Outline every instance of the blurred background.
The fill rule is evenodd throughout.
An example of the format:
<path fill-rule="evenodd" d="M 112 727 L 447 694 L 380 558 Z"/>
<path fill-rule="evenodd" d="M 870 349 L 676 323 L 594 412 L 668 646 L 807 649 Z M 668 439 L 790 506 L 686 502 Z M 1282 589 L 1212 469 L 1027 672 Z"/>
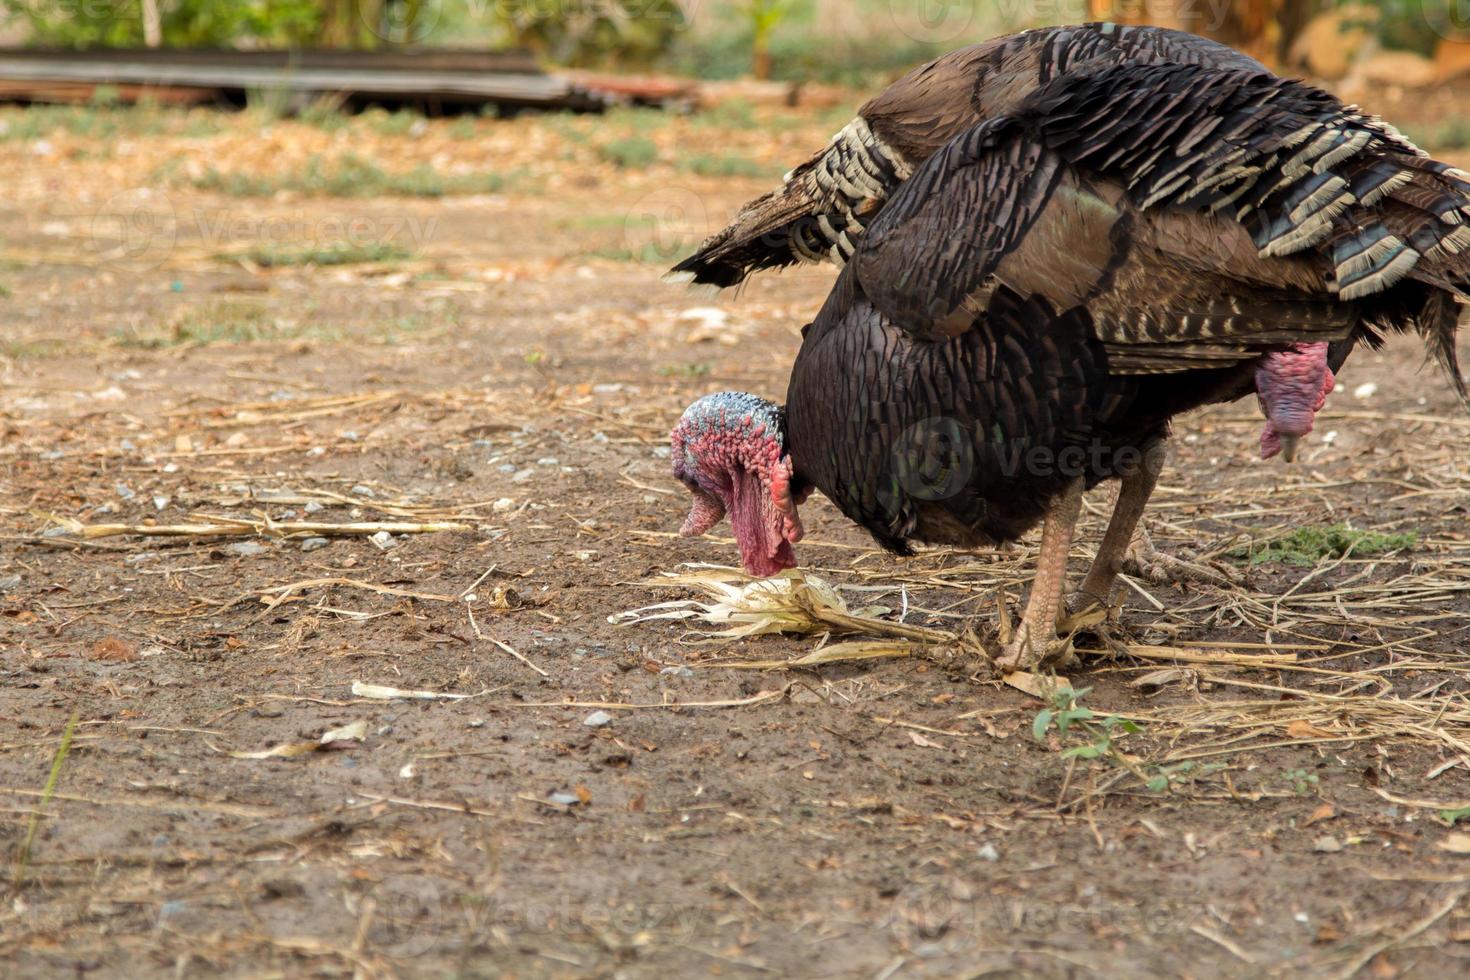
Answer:
<path fill-rule="evenodd" d="M 659 280 L 662 272 L 826 143 L 888 81 L 938 53 L 1028 26 L 1095 20 L 1156 23 L 1212 35 L 1380 113 L 1448 163 L 1470 165 L 1470 2 L 1443 0 L 1345 4 L 1299 0 L 0 0 L 0 682 L 0 788 L 11 787 L 0 846 L 55 814 L 0 872 L 18 885 L 0 909 L 0 975 L 394 975 L 414 957 L 424 975 L 608 976 L 827 975 L 1173 975 L 1183 955 L 1220 977 L 1288 958 L 1297 975 L 1350 975 L 1391 944 L 1422 958 L 1444 862 L 1470 844 L 1399 806 L 1468 795 L 1452 771 L 1466 738 L 1458 683 L 1424 649 L 1460 651 L 1469 428 L 1411 342 L 1353 356 L 1295 470 L 1262 463 L 1254 405 L 1218 406 L 1189 418 L 1150 519 L 1164 551 L 1313 534 L 1330 544 L 1345 521 L 1439 549 L 1400 562 L 1329 544 L 1330 574 L 1256 570 L 1257 591 L 1159 620 L 1146 638 L 1357 644 L 1387 658 L 1314 715 L 1286 687 L 1253 685 L 1284 715 L 1176 714 L 1202 760 L 1258 738 L 1295 738 L 1249 766 L 1171 765 L 1175 790 L 1198 777 L 1203 807 L 1142 804 L 1028 738 L 1030 712 L 944 663 L 792 677 L 774 702 L 771 675 L 699 669 L 725 654 L 660 631 L 610 626 L 609 614 L 670 597 L 641 583 L 684 562 L 730 562 L 729 538 L 678 539 L 688 497 L 669 475 L 669 428 L 693 397 L 726 388 L 782 399 L 800 333 L 831 288 L 833 268 L 792 268 L 711 298 Z M 885 557 L 829 504 L 804 505 L 808 567 L 917 615 L 991 617 L 1000 586 L 1019 595 L 1025 554 Z M 1090 704 L 1161 705 L 1133 685 L 1172 683 L 1188 703 L 1241 659 L 1209 659 L 1155 683 L 1108 666 Z M 367 748 L 294 761 L 213 754 L 295 742 L 371 719 Z M 503 696 L 414 707 L 364 705 L 355 681 Z M 371 536 L 254 534 L 271 522 L 370 522 Z M 587 707 L 653 708 L 673 702 L 740 709 L 593 717 Z M 739 652 L 787 660 L 809 641 L 765 637 Z M 1372 976 L 1454 975 L 1406 958 L 1401 972 L 1378 958 Z M 1085 822 L 1059 816 L 1070 783 L 1087 805 Z M 1398 681 L 1395 716 L 1364 705 Z M 80 535 L 82 526 L 126 526 L 127 541 Z M 1440 928 L 1470 937 L 1462 910 Z M 225 519 L 248 535 L 209 537 Z"/>

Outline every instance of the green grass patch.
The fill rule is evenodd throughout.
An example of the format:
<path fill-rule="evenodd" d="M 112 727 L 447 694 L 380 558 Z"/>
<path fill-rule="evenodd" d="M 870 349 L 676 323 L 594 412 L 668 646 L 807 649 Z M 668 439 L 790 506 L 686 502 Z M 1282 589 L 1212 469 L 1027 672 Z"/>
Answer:
<path fill-rule="evenodd" d="M 1412 548 L 1418 543 L 1418 535 L 1412 532 L 1389 534 L 1379 532 L 1353 530 L 1345 524 L 1307 526 L 1295 530 L 1285 536 L 1265 543 L 1245 545 L 1229 552 L 1234 557 L 1248 559 L 1252 566 L 1273 562 L 1306 567 L 1314 566 L 1323 560 L 1348 556 L 1369 557 Z"/>
<path fill-rule="evenodd" d="M 224 300 L 183 312 L 171 322 L 148 329 L 121 331 L 113 334 L 112 341 L 118 347 L 135 350 L 163 350 L 211 345 L 309 341 L 324 343 L 350 342 L 394 345 L 408 340 L 449 334 L 458 329 L 460 320 L 453 306 L 436 302 L 422 313 L 354 323 L 324 320 L 308 307 L 299 319 L 276 318 L 261 304 L 240 300 Z"/>
<path fill-rule="evenodd" d="M 777 175 L 776 169 L 746 157 L 736 154 L 696 154 L 679 160 L 679 168 L 700 176 L 715 177 L 763 177 Z"/>
<path fill-rule="evenodd" d="M 271 246 L 258 246 L 241 252 L 218 253 L 213 257 L 222 261 L 248 261 L 265 268 L 304 266 L 338 266 L 354 264 L 392 262 L 410 259 L 413 253 L 408 249 L 394 243 L 374 243 L 365 245 L 341 244 L 312 247 L 286 248 Z"/>
<path fill-rule="evenodd" d="M 652 140 L 641 136 L 634 136 L 615 140 L 597 147 L 603 159 L 623 169 L 636 170 L 646 169 L 658 160 L 658 147 Z"/>
<path fill-rule="evenodd" d="M 57 356 L 77 350 L 77 344 L 58 338 L 46 338 L 31 340 L 18 340 L 8 339 L 0 340 L 0 359 L 15 360 L 29 360 Z"/>
<path fill-rule="evenodd" d="M 104 103 L 84 105 L 36 105 L 0 109 L 0 141 L 32 141 L 63 133 L 96 140 L 167 135 L 204 136 L 218 132 L 221 128 L 218 115 L 202 109 L 185 109 L 162 108 L 144 101 L 130 107 Z"/>
<path fill-rule="evenodd" d="M 28 823 L 26 834 L 16 853 L 13 889 L 18 891 L 25 885 L 25 878 L 31 858 L 33 848 L 44 810 L 51 802 L 57 787 L 61 773 L 69 753 L 79 718 L 78 710 L 74 708 L 63 734 L 57 751 L 54 755 L 50 771 L 39 801 Z"/>
<path fill-rule="evenodd" d="M 1417 144 L 1429 151 L 1462 150 L 1470 147 L 1470 117 L 1456 116 L 1443 119 L 1434 123 L 1411 125 L 1406 125 L 1403 129 L 1406 135 Z"/>
<path fill-rule="evenodd" d="M 339 334 L 313 323 L 277 321 L 262 305 L 241 301 L 222 301 L 186 312 L 172 323 L 153 330 L 130 330 L 116 333 L 113 338 L 117 345 L 127 349 L 154 350 L 218 344 L 233 344 L 304 339 L 336 339 Z"/>
<path fill-rule="evenodd" d="M 626 246 L 610 246 L 594 249 L 581 253 L 587 257 L 604 259 L 613 261 L 654 265 L 667 265 L 672 264 L 693 251 L 698 242 L 680 240 L 667 245 L 651 242 L 636 247 Z"/>
<path fill-rule="evenodd" d="M 708 376 L 712 369 L 711 363 L 703 362 L 691 362 L 684 364 L 668 364 L 660 366 L 658 370 L 659 374 L 665 377 L 694 379 Z"/>
<path fill-rule="evenodd" d="M 390 173 L 371 161 L 350 153 L 331 160 L 313 155 L 300 170 L 269 176 L 260 176 L 236 172 L 222 172 L 212 167 L 190 183 L 197 189 L 239 197 L 269 197 L 281 192 L 293 192 L 308 196 L 354 198 L 393 196 L 433 198 L 458 195 L 496 193 L 506 188 L 507 178 L 501 174 L 443 175 L 424 163 L 405 173 Z"/>

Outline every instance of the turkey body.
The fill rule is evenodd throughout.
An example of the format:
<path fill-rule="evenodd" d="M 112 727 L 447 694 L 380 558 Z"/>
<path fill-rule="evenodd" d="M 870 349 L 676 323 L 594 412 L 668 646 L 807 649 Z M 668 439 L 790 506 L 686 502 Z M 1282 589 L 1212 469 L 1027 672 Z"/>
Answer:
<path fill-rule="evenodd" d="M 1013 541 L 1040 523 L 1051 500 L 1079 477 L 1087 488 L 1140 467 L 1149 450 L 1166 437 L 1171 416 L 1209 402 L 1233 399 L 1254 383 L 1249 364 L 1163 375 L 1113 374 L 1090 317 L 1079 307 L 1059 317 L 1042 298 L 1025 300 L 1004 287 L 993 296 L 982 327 L 939 342 L 917 339 L 896 326 L 858 292 L 840 289 L 807 334 L 791 376 L 786 405 L 787 442 L 799 487 L 816 487 L 888 550 L 907 555 L 913 542 L 980 548 Z"/>
<path fill-rule="evenodd" d="M 904 552 L 913 540 L 965 545 L 1011 540 L 1044 520 L 1040 567 L 1017 644 L 1005 655 L 1012 665 L 1035 663 L 1055 623 L 1068 548 L 1083 488 L 1116 476 L 1124 487 L 1089 580 L 1106 596 L 1119 548 L 1129 539 L 1157 477 L 1158 449 L 1175 414 L 1249 392 L 1262 360 L 1293 345 L 1378 343 L 1383 331 L 1418 333 L 1464 399 L 1453 346 L 1462 300 L 1470 286 L 1470 175 L 1432 160 L 1388 126 L 1314 88 L 1257 71 L 1223 71 L 1207 66 L 1122 64 L 1068 73 L 1033 91 L 1007 113 L 965 129 L 914 171 L 866 229 L 820 313 L 806 330 L 787 393 L 786 436 L 797 490 L 816 487 L 889 549 Z"/>

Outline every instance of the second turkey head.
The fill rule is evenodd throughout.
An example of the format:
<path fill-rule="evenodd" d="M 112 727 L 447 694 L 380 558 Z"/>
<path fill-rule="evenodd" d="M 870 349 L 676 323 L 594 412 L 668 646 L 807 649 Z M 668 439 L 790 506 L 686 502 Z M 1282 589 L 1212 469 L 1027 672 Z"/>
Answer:
<path fill-rule="evenodd" d="M 723 392 L 702 397 L 688 407 L 670 435 L 673 474 L 694 495 L 691 510 L 679 533 L 685 537 L 706 533 L 728 514 L 745 570 L 754 576 L 770 576 L 797 565 L 792 545 L 801 539 L 803 531 L 792 489 L 793 469 L 785 444 L 785 411 L 768 400 L 742 392 Z"/>

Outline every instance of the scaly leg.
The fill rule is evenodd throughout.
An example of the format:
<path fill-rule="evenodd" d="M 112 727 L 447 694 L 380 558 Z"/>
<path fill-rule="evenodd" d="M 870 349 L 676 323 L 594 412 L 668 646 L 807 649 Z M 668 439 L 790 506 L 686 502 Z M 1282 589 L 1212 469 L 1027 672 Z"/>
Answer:
<path fill-rule="evenodd" d="M 1156 485 L 1166 457 L 1164 445 L 1161 440 L 1146 450 L 1141 464 L 1124 474 L 1111 517 L 1093 563 L 1076 596 L 1074 604 L 1078 611 L 1090 604 L 1107 605 L 1118 574 L 1132 557 L 1141 540 L 1148 551 L 1157 554 L 1141 525 L 1141 517 Z"/>
<path fill-rule="evenodd" d="M 1110 522 L 1094 561 L 1082 585 L 1069 603 L 1074 611 L 1080 611 L 1090 605 L 1108 603 L 1119 571 L 1160 585 L 1191 581 L 1221 587 L 1235 584 L 1235 579 L 1229 569 L 1181 559 L 1158 551 L 1153 544 L 1141 518 L 1165 464 L 1167 453 L 1164 441 L 1159 441 L 1146 451 L 1141 465 L 1122 476 Z"/>
<path fill-rule="evenodd" d="M 1063 650 L 1058 640 L 1056 626 L 1066 580 L 1067 563 L 1076 523 L 1079 517 L 1084 485 L 1080 478 L 1073 481 L 1064 492 L 1052 502 L 1045 516 L 1036 573 L 1023 617 L 1010 642 L 1005 646 L 996 662 L 1002 671 L 1029 670 Z"/>

